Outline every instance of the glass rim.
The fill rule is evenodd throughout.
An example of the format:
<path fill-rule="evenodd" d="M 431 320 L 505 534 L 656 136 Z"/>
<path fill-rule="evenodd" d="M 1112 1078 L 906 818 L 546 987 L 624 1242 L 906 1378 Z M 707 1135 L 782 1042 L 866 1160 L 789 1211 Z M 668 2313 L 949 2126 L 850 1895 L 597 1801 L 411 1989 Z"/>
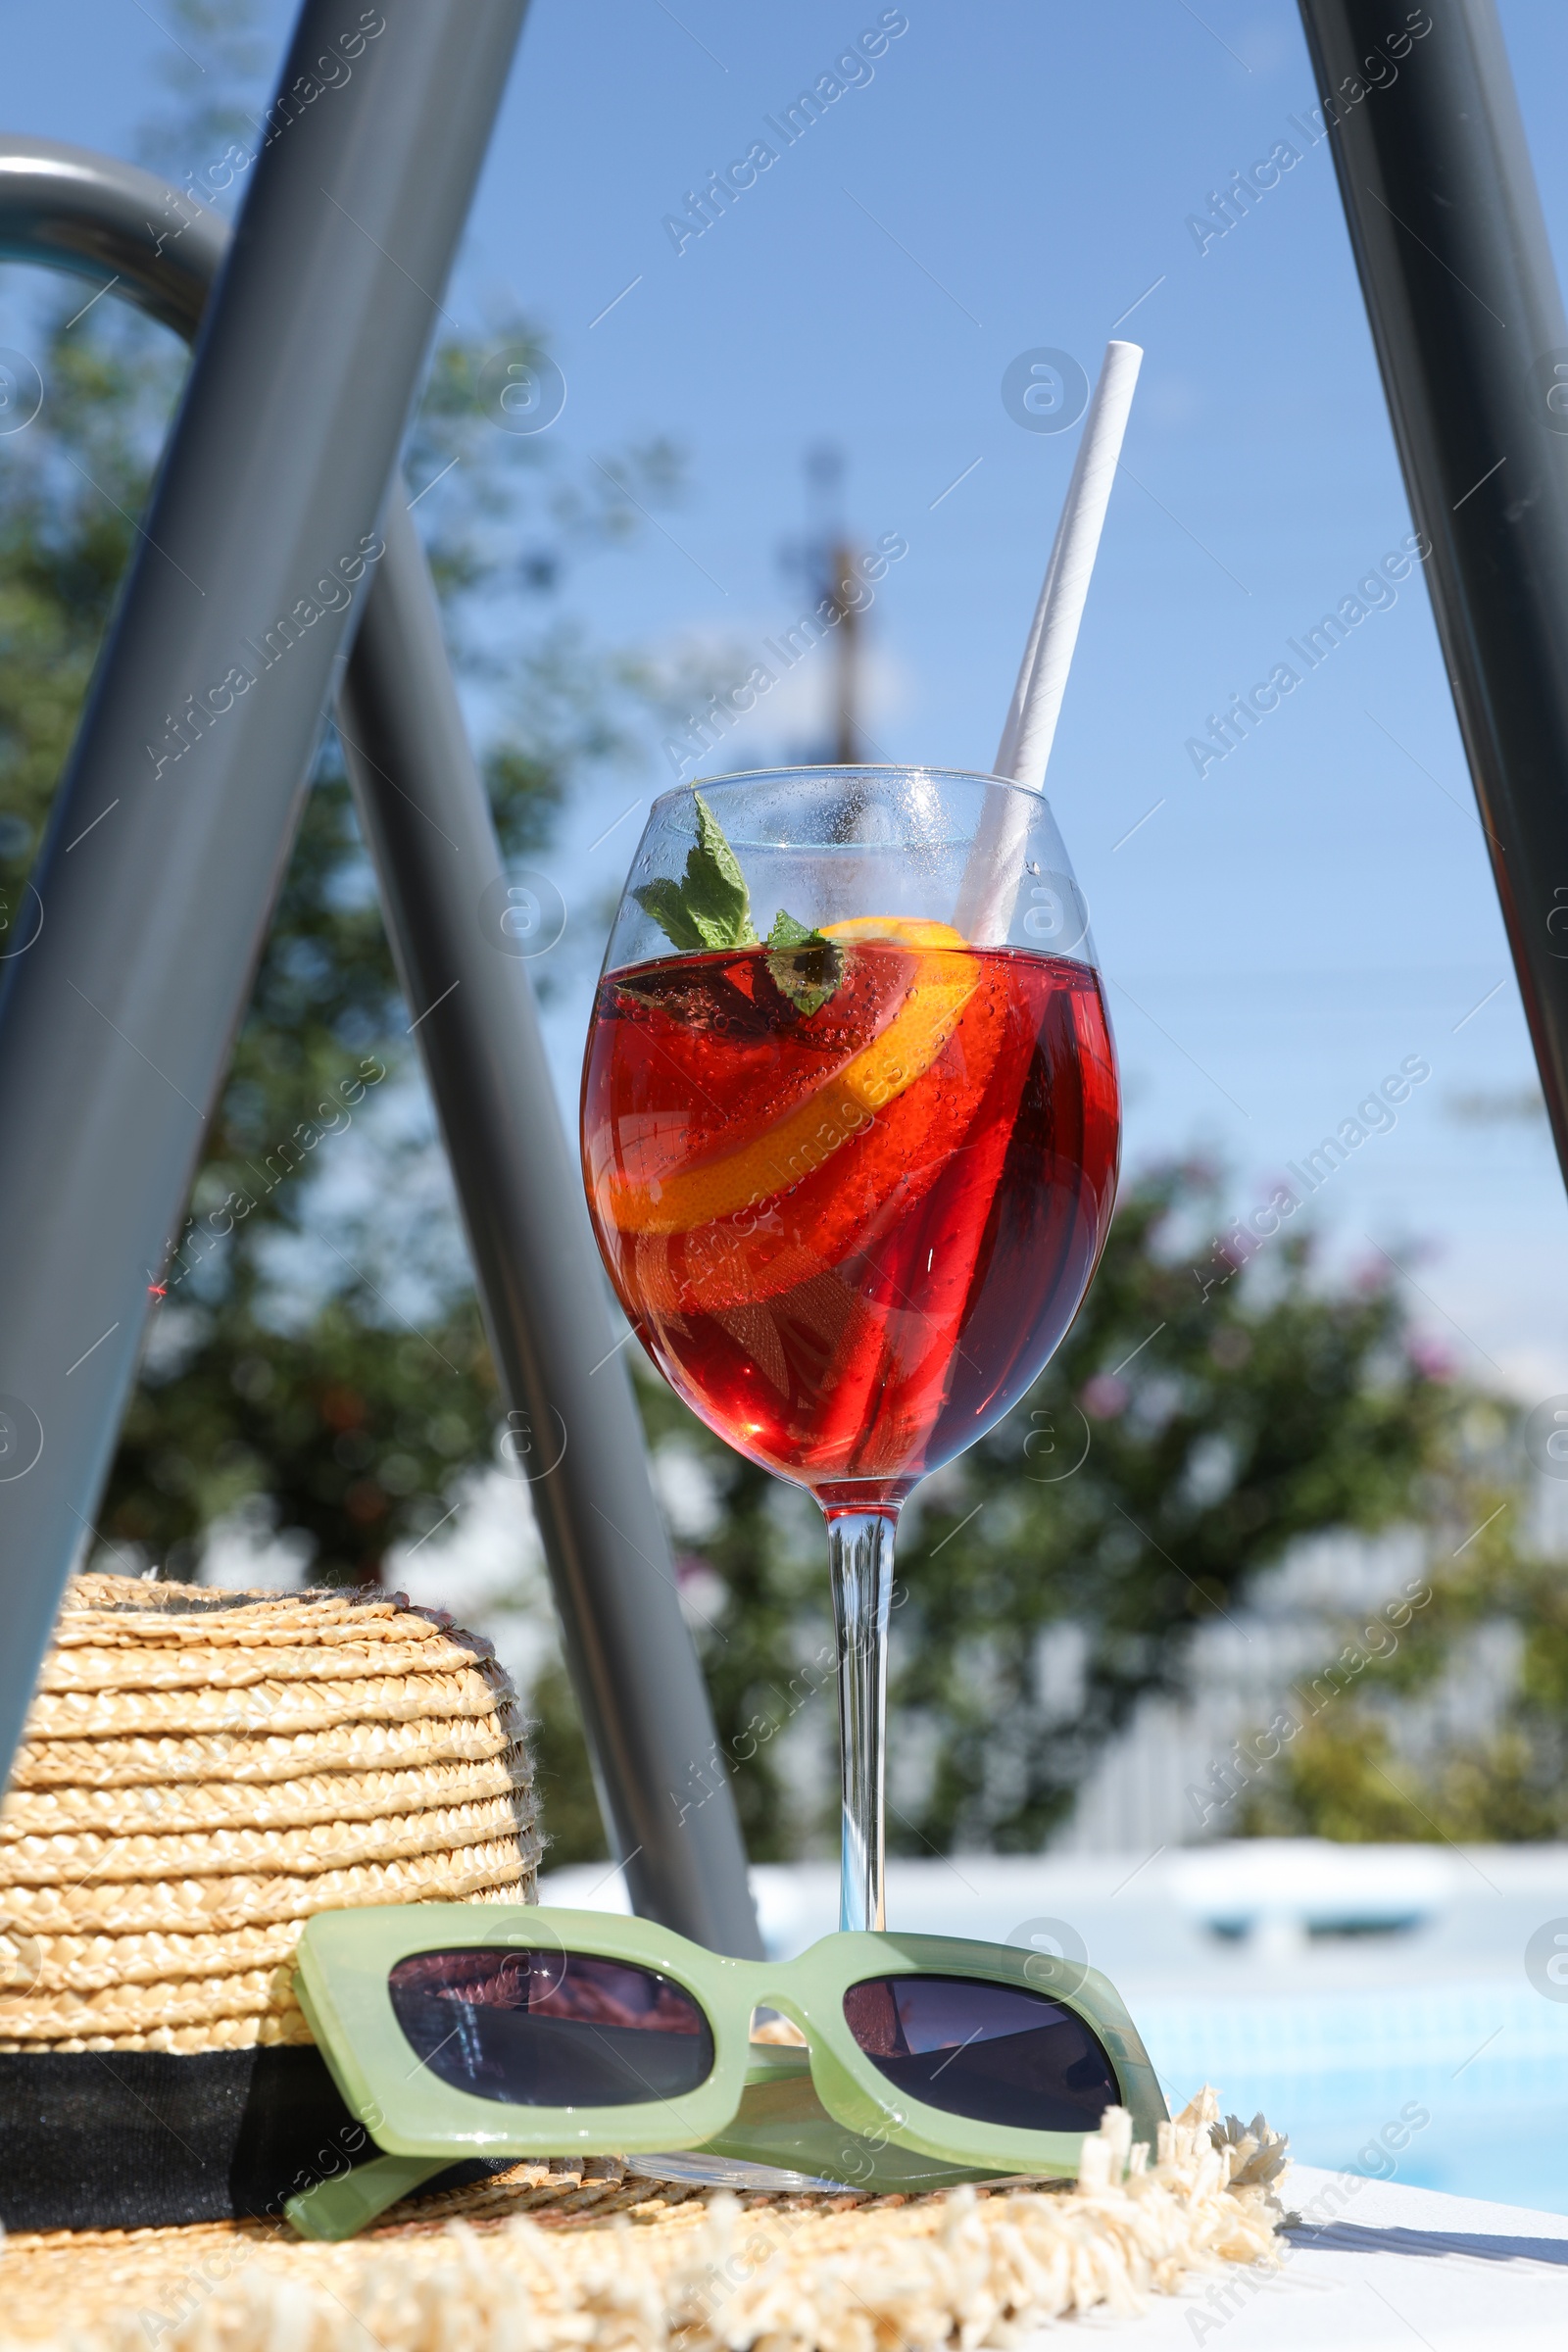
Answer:
<path fill-rule="evenodd" d="M 840 763 L 826 761 L 790 763 L 757 770 L 734 771 L 671 786 L 650 802 L 649 817 L 670 801 L 720 788 L 753 787 L 811 777 L 889 776 L 922 776 L 941 781 L 961 781 L 999 787 L 1017 793 L 1048 809 L 1051 805 L 1041 788 L 987 771 L 956 769 L 930 762 L 862 761 Z"/>

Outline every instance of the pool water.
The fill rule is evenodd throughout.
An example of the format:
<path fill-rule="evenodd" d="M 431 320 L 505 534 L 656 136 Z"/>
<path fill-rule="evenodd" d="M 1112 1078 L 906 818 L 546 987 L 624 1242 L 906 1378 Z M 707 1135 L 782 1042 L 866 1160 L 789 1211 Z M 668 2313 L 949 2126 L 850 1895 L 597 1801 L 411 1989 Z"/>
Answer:
<path fill-rule="evenodd" d="M 1206 2081 L 1245 2121 L 1260 2108 L 1301 2162 L 1476 2197 L 1568 2214 L 1568 2004 L 1547 2000 L 1516 1979 L 1329 1993 L 1301 1992 L 1217 2001 L 1156 1993 L 1140 1994 L 1131 2006 L 1173 2108 Z"/>

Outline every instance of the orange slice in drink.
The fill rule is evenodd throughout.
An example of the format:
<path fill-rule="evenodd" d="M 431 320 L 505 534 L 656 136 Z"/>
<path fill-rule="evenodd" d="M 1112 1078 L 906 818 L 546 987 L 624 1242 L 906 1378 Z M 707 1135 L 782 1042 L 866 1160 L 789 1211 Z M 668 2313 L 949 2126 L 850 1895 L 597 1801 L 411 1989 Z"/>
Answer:
<path fill-rule="evenodd" d="M 757 1205 L 811 1176 L 919 1079 L 942 1054 L 979 983 L 980 973 L 959 933 L 945 924 L 900 917 L 867 917 L 826 927 L 826 936 L 848 944 L 881 937 L 915 951 L 913 976 L 901 1008 L 873 1040 L 844 1062 L 823 1084 L 750 1142 L 661 1178 L 639 1183 L 615 1175 L 607 1186 L 609 1214 L 620 1233 L 642 1235 L 680 1235 Z"/>
<path fill-rule="evenodd" d="M 963 935 L 948 924 L 922 918 L 892 916 L 857 917 L 821 927 L 821 935 L 836 941 L 850 943 L 882 939 L 912 949 L 961 949 L 966 945 Z"/>

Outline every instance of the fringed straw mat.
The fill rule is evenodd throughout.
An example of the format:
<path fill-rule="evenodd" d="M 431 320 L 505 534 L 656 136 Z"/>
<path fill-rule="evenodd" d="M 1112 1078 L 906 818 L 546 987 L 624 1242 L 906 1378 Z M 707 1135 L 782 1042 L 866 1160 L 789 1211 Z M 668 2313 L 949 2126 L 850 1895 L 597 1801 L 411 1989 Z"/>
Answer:
<path fill-rule="evenodd" d="M 906 2352 L 906 2347 L 1004 2345 L 1022 2329 L 1100 2308 L 1123 2316 L 1228 2264 L 1275 2264 L 1282 2145 L 1261 2127 L 1221 2129 L 1211 2091 L 1161 2130 L 1156 2163 L 1132 2146 L 1130 2118 L 1113 2110 L 1088 2144 L 1079 2182 L 1037 2193 L 957 2191 L 937 2199 L 744 2198 L 662 2187 L 613 2163 L 532 2168 L 392 2214 L 382 2226 L 344 2245 L 303 2244 L 284 2229 L 251 2222 L 158 2231 L 11 2237 L 0 2260 L 0 2349 L 55 2347 L 61 2352 Z"/>
<path fill-rule="evenodd" d="M 89 1574 L 69 1587 L 0 1813 L 0 2050 L 190 2052 L 310 2040 L 290 1981 L 301 1923 L 319 1909 L 423 1900 L 531 1900 L 538 1852 L 531 1781 L 517 1702 L 487 1642 L 383 1592 L 218 1593 L 206 1589 Z"/>

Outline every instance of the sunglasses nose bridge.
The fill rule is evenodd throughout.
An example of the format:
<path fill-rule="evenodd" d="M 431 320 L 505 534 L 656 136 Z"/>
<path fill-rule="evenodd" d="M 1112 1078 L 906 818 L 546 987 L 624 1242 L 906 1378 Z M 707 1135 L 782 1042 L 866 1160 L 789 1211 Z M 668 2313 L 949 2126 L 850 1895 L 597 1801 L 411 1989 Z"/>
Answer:
<path fill-rule="evenodd" d="M 799 1983 L 793 1978 L 789 1963 L 758 1963 L 757 1974 L 746 1985 L 744 1995 L 747 2029 L 758 2011 L 772 2011 L 785 2018 L 800 2031 L 809 2036 L 819 2019 L 815 2018 Z"/>

